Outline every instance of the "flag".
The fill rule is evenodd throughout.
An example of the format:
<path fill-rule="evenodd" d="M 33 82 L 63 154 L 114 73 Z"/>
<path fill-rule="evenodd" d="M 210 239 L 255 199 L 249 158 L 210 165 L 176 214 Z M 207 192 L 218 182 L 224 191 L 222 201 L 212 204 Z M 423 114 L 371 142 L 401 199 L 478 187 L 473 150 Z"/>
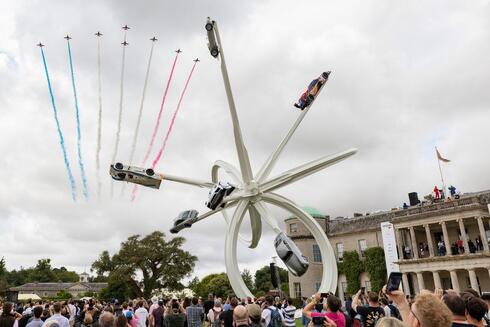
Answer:
<path fill-rule="evenodd" d="M 443 162 L 449 162 L 451 161 L 442 157 L 436 147 L 436 153 L 438 160 L 439 160 Z"/>

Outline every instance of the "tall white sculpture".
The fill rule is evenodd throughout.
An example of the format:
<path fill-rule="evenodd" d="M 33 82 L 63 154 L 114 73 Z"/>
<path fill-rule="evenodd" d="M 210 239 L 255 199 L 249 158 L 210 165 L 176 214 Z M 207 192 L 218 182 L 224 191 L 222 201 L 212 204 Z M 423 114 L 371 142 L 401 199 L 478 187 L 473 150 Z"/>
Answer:
<path fill-rule="evenodd" d="M 115 179 L 134 182 L 157 188 L 161 185 L 155 179 L 167 180 L 207 188 L 213 188 L 218 182 L 219 171 L 223 170 L 230 179 L 230 183 L 235 187 L 235 191 L 223 199 L 224 208 L 219 207 L 192 219 L 188 224 L 193 224 L 221 211 L 228 226 L 225 243 L 225 262 L 228 276 L 232 287 L 238 298 L 254 297 L 241 277 L 237 259 L 237 247 L 238 239 L 248 244 L 249 248 L 254 248 L 258 245 L 262 232 L 262 222 L 267 223 L 277 235 L 282 232 L 273 216 L 269 210 L 268 205 L 276 206 L 286 210 L 299 219 L 311 233 L 319 247 L 321 253 L 323 268 L 323 273 L 319 292 L 335 292 L 337 285 L 337 267 L 334 252 L 325 233 L 315 219 L 289 199 L 273 192 L 278 189 L 301 179 L 349 157 L 356 153 L 357 149 L 352 149 L 309 162 L 270 178 L 270 173 L 286 145 L 307 113 L 315 99 L 301 112 L 298 118 L 287 134 L 259 171 L 254 175 L 252 171 L 247 150 L 244 144 L 226 67 L 224 53 L 218 30 L 217 23 L 208 19 L 206 26 L 209 41 L 208 45 L 211 55 L 221 61 L 221 68 L 232 121 L 236 148 L 240 166 L 240 170 L 225 161 L 218 160 L 213 164 L 211 172 L 211 182 L 164 174 L 156 174 L 152 171 L 146 170 L 138 171 L 135 167 L 132 173 L 136 174 L 129 179 L 117 173 L 123 171 L 123 164 L 117 164 L 112 167 L 111 173 Z M 252 228 L 252 240 L 246 240 L 238 233 L 246 212 L 249 214 Z M 138 179 L 139 173 L 151 175 L 153 180 L 147 183 Z M 230 218 L 228 214 L 229 209 L 235 209 Z M 112 171 L 116 165 L 121 165 L 114 173 Z"/>

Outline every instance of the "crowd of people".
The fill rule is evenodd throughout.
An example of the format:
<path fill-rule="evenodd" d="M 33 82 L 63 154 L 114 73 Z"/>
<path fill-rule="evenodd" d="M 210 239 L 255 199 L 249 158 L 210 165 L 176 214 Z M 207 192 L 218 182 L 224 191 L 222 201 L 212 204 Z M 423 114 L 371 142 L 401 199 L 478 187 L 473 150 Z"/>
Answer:
<path fill-rule="evenodd" d="M 457 327 L 490 326 L 488 311 L 490 300 L 490 294 L 485 293 L 480 297 L 476 291 L 468 289 L 459 294 L 453 290 L 429 292 L 425 290 L 413 298 L 398 290 L 387 293 L 385 289 L 379 293 L 366 292 L 362 289 L 343 305 L 340 299 L 331 293 L 318 293 L 307 299 L 303 299 L 302 308 L 296 308 L 292 300 L 269 296 L 256 299 L 239 299 L 233 296 L 223 299 L 210 295 L 206 301 L 197 297 L 178 299 L 170 297 L 162 300 L 147 301 L 139 299 L 122 303 L 115 301 L 108 303 L 92 299 L 88 301 L 42 302 L 21 304 L 3 303 L 0 310 L 0 327 L 293 327 L 301 325 L 307 327 L 442 327 L 450 326 Z M 301 320 L 297 315 L 301 311 Z"/>

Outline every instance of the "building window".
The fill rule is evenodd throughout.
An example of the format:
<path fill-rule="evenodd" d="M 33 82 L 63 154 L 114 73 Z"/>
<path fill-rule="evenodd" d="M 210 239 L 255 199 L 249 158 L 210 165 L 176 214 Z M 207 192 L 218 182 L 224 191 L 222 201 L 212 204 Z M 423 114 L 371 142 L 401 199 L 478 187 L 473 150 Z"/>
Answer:
<path fill-rule="evenodd" d="M 317 244 L 313 244 L 313 261 L 316 262 L 320 262 L 322 261 L 320 249 L 318 245 Z"/>
<path fill-rule="evenodd" d="M 361 257 L 365 257 L 365 251 L 367 248 L 367 243 L 365 239 L 362 239 L 358 241 L 360 253 Z"/>
<path fill-rule="evenodd" d="M 298 224 L 296 223 L 291 223 L 290 226 L 290 233 L 294 233 L 298 232 Z"/>
<path fill-rule="evenodd" d="M 294 290 L 295 298 L 300 299 L 302 297 L 301 290 L 301 284 L 299 283 L 295 283 L 293 284 L 294 286 Z"/>
<path fill-rule="evenodd" d="M 337 259 L 339 262 L 343 261 L 343 253 L 344 249 L 343 247 L 343 243 L 338 243 L 336 244 L 337 254 Z"/>
<path fill-rule="evenodd" d="M 321 284 L 321 282 L 317 281 L 315 285 L 317 293 L 319 291 Z"/>
<path fill-rule="evenodd" d="M 371 282 L 368 280 L 366 280 L 365 283 L 366 291 L 371 291 Z"/>

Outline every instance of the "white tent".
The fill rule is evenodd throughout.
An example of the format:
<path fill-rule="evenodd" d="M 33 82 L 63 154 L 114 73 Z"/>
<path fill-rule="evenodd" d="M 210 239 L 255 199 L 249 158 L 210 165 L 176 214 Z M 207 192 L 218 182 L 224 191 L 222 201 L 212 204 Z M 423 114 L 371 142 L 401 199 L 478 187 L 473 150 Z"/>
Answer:
<path fill-rule="evenodd" d="M 36 294 L 32 293 L 28 293 L 26 294 L 18 294 L 18 299 L 19 301 L 26 300 L 41 300 L 41 298 Z"/>

